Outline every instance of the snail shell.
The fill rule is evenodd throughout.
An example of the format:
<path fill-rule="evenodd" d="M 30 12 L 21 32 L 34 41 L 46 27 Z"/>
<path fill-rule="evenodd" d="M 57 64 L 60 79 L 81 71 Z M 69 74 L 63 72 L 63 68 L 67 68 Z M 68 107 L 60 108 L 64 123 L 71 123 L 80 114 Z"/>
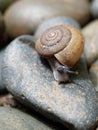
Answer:
<path fill-rule="evenodd" d="M 73 67 L 73 66 L 79 59 L 83 51 L 84 45 L 84 40 L 82 35 L 80 31 L 77 29 L 71 26 L 61 25 L 60 25 L 47 29 L 37 41 L 35 46 L 38 53 L 42 56 L 47 58 L 50 57 L 55 56 L 56 58 L 61 64 L 66 65 L 69 67 Z"/>

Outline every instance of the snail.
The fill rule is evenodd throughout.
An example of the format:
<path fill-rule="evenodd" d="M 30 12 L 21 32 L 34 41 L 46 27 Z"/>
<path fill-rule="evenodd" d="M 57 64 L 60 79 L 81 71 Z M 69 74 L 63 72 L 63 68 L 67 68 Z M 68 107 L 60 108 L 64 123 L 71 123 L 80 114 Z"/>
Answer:
<path fill-rule="evenodd" d="M 72 68 L 74 66 L 79 59 L 83 51 L 84 45 L 84 39 L 80 31 L 74 27 L 67 25 L 60 25 L 49 28 L 45 31 L 36 42 L 35 46 L 36 50 L 41 57 L 47 58 L 53 71 L 54 77 L 56 81 L 61 82 L 68 82 L 70 81 L 70 77 L 69 74 L 76 74 L 79 72 L 71 71 L 70 68 Z"/>

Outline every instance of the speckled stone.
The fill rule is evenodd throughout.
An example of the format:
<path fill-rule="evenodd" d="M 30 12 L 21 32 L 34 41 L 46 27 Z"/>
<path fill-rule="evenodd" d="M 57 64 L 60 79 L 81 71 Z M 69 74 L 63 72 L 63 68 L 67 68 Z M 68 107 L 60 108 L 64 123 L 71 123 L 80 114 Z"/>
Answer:
<path fill-rule="evenodd" d="M 98 28 L 97 30 L 98 24 L 98 20 L 96 20 L 90 23 L 86 26 L 83 28 L 82 32 L 84 36 L 85 40 L 85 46 L 84 51 L 86 59 L 88 66 L 92 66 L 91 65 L 98 57 Z"/>
<path fill-rule="evenodd" d="M 8 8 L 8 10 L 6 10 L 4 17 L 6 28 L 6 30 L 10 37 L 15 37 L 19 36 L 23 34 L 30 34 L 34 33 L 39 24 L 40 24 L 44 21 L 50 18 L 52 18 L 58 16 L 68 16 L 73 18 L 79 22 L 80 24 L 84 25 L 89 20 L 90 14 L 90 7 L 89 2 L 85 0 L 81 0 L 79 3 L 78 0 L 57 0 L 59 1 L 51 0 L 20 0 Z"/>
<path fill-rule="evenodd" d="M 3 78 L 5 85 L 10 92 L 21 102 L 47 117 L 55 121 L 60 122 L 71 130 L 87 130 L 91 127 L 95 125 L 95 124 L 98 120 L 98 104 L 96 95 L 95 90 L 91 82 L 88 77 L 87 71 L 83 59 L 80 60 L 80 61 L 75 67 L 79 73 L 79 75 L 77 76 L 74 75 L 71 79 L 72 81 L 73 82 L 64 84 L 64 83 L 60 84 L 54 80 L 53 74 L 50 68 L 45 60 L 39 57 L 39 56 L 33 48 L 34 44 L 32 37 L 30 41 L 30 37 L 26 36 L 21 36 L 16 39 L 6 48 L 5 53 L 3 67 Z"/>
<path fill-rule="evenodd" d="M 98 58 L 91 66 L 89 70 L 90 76 L 91 79 L 96 89 L 96 90 L 98 94 Z"/>
<path fill-rule="evenodd" d="M 41 22 L 43 23 L 39 25 L 38 28 L 35 33 L 35 37 L 37 38 L 47 29 L 54 26 L 63 24 L 67 25 L 71 25 L 79 29 L 81 28 L 79 23 L 75 20 L 69 17 L 59 16 L 60 17 L 55 17 L 50 19 L 43 22 Z"/>
<path fill-rule="evenodd" d="M 94 18 L 98 18 L 98 0 L 92 0 L 91 7 L 91 13 Z"/>
<path fill-rule="evenodd" d="M 5 90 L 5 86 L 3 85 L 2 74 L 2 63 L 3 65 L 2 60 L 3 62 L 4 49 L 3 49 L 1 50 L 0 51 L 0 92 L 4 91 Z"/>
<path fill-rule="evenodd" d="M 33 113 L 32 116 L 21 111 L 16 109 L 10 108 L 0 107 L 0 130 L 60 130 L 59 128 L 55 127 L 54 127 L 48 122 L 43 121 L 40 117 L 39 119 L 37 115 L 36 117 Z"/>

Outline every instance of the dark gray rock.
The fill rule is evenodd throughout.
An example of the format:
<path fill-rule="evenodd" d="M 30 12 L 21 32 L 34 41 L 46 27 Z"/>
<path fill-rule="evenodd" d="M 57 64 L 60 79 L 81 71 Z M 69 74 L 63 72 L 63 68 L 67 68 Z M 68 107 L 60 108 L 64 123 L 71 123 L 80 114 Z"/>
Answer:
<path fill-rule="evenodd" d="M 4 91 L 5 90 L 5 86 L 3 85 L 2 74 L 2 63 L 3 65 L 2 60 L 3 62 L 4 49 L 3 49 L 1 50 L 0 51 L 0 92 Z"/>
<path fill-rule="evenodd" d="M 54 26 L 63 24 L 66 25 L 71 25 L 79 29 L 80 29 L 80 24 L 75 20 L 69 17 L 59 16 L 60 17 L 55 17 L 45 21 L 41 24 L 39 26 L 35 33 L 35 37 L 38 38 L 43 32 L 49 28 Z"/>
<path fill-rule="evenodd" d="M 46 125 L 45 122 L 42 122 L 35 117 L 31 116 L 30 115 L 23 112 L 19 110 L 11 108 L 0 107 L 0 130 L 61 130 L 57 128 L 57 129 L 52 127 L 52 125 L 49 126 L 48 122 Z"/>
<path fill-rule="evenodd" d="M 64 84 L 64 83 L 60 84 L 54 80 L 53 74 L 50 68 L 45 60 L 40 58 L 39 56 L 33 48 L 32 46 L 34 46 L 33 39 L 28 36 L 21 36 L 14 40 L 6 49 L 4 58 L 3 69 L 3 78 L 5 85 L 10 92 L 20 101 L 26 105 L 30 106 L 33 109 L 37 111 L 47 117 L 55 121 L 56 121 L 60 122 L 66 126 L 71 130 L 87 130 L 91 127 L 95 125 L 95 124 L 98 120 L 98 102 L 94 88 L 88 77 L 87 71 L 84 63 L 83 58 L 78 63 L 75 67 L 74 69 L 78 69 L 76 70 L 80 72 L 78 76 L 72 76 L 72 81 L 73 82 Z"/>

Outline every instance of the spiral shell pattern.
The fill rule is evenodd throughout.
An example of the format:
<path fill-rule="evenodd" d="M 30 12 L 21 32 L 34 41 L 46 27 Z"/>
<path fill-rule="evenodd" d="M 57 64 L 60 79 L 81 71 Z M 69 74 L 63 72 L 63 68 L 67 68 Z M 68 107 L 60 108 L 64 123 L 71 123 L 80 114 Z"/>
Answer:
<path fill-rule="evenodd" d="M 63 49 L 67 46 L 71 38 L 71 31 L 70 33 L 69 29 L 65 28 L 61 25 L 57 26 L 56 26 L 49 29 L 45 31 L 42 35 L 40 39 L 36 44 L 36 48 L 38 52 L 41 55 L 45 57 L 49 57 L 50 55 L 50 57 L 57 53 Z"/>

